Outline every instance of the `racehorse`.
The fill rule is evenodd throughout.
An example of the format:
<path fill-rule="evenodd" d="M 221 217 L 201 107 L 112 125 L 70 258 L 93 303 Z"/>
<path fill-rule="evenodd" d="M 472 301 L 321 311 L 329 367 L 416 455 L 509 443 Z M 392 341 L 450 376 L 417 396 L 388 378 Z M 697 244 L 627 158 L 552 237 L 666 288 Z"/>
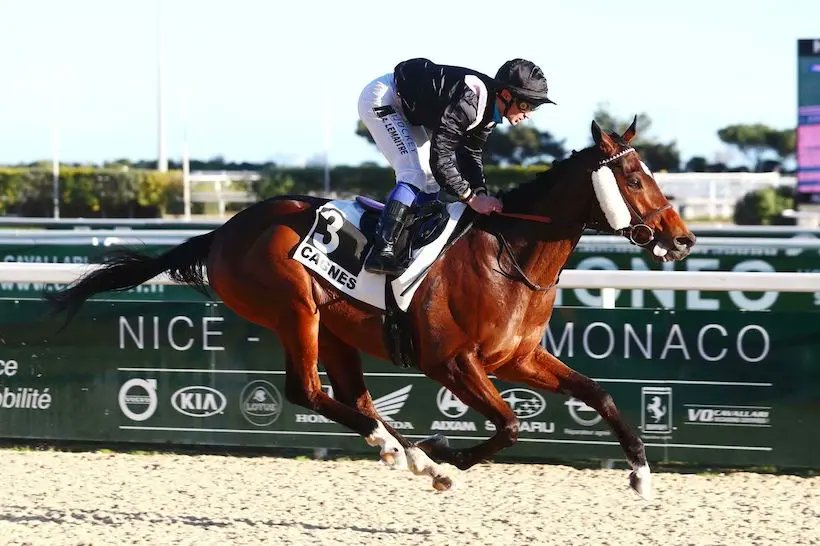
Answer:
<path fill-rule="evenodd" d="M 277 196 L 244 209 L 214 231 L 193 238 L 156 257 L 133 253 L 120 256 L 61 291 L 46 295 L 55 311 L 67 311 L 67 323 L 86 299 L 99 292 L 131 289 L 165 271 L 176 280 L 201 288 L 208 284 L 228 307 L 246 319 L 274 331 L 286 351 L 285 398 L 358 432 L 371 446 L 378 446 L 384 463 L 432 477 L 435 489 L 448 489 L 453 483 L 452 469 L 437 463 L 446 462 L 465 470 L 517 441 L 520 421 L 496 389 L 489 376 L 571 396 L 596 409 L 613 430 L 631 466 L 630 486 L 644 498 L 652 495 L 651 478 L 642 441 L 621 418 L 612 398 L 599 384 L 570 368 L 539 344 L 552 312 L 560 273 L 586 227 L 620 233 L 660 262 L 686 258 L 696 239 L 662 193 L 647 166 L 629 144 L 636 134 L 635 121 L 623 135 L 605 132 L 592 121 L 593 146 L 577 152 L 503 195 L 504 213 L 476 217 L 473 227 L 442 254 L 420 285 L 408 309 L 418 369 L 496 425 L 494 436 L 470 448 L 454 449 L 439 435 L 413 444 L 398 433 L 377 412 L 364 382 L 360 351 L 385 359 L 388 355 L 382 336 L 382 310 L 349 299 L 292 258 L 293 250 L 313 225 L 316 209 L 327 200 L 304 196 Z M 333 398 L 323 390 L 317 369 L 321 361 L 333 386 Z"/>

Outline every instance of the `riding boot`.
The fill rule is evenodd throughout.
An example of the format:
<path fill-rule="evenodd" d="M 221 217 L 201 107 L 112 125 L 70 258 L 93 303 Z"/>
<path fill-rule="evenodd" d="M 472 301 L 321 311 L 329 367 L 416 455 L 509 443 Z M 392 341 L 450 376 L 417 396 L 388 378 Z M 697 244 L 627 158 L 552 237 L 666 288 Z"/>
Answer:
<path fill-rule="evenodd" d="M 387 203 L 379 221 L 373 248 L 365 263 L 365 269 L 372 273 L 379 273 L 396 276 L 403 272 L 403 268 L 396 254 L 395 246 L 402 231 L 406 226 L 410 207 L 396 200 L 392 200 Z"/>

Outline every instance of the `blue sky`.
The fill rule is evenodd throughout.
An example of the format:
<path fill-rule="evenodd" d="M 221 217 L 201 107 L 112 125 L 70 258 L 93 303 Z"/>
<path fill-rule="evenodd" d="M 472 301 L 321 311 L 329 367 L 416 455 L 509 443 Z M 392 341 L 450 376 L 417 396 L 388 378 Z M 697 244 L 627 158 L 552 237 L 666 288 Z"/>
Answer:
<path fill-rule="evenodd" d="M 144 159 L 157 157 L 156 103 L 158 20 L 164 25 L 165 93 L 168 154 L 178 159 L 186 131 L 192 156 L 202 158 L 221 155 L 230 160 L 305 162 L 328 146 L 332 164 L 352 164 L 381 158 L 372 146 L 355 134 L 357 94 L 368 81 L 389 71 L 401 60 L 422 55 L 440 63 L 463 65 L 492 74 L 507 58 L 529 58 L 544 68 L 557 107 L 542 107 L 531 123 L 565 140 L 570 149 L 588 145 L 590 120 L 597 104 L 605 102 L 617 117 L 645 111 L 654 122 L 649 132 L 664 141 L 676 140 L 685 160 L 694 155 L 739 162 L 715 136 L 718 128 L 734 123 L 764 123 L 780 129 L 796 125 L 796 39 L 820 37 L 820 1 L 777 1 L 689 0 L 685 2 L 631 1 L 450 2 L 425 0 L 412 2 L 213 0 L 160 0 L 118 0 L 0 0 L 0 75 L 0 164 L 51 158 L 53 127 L 59 127 L 60 157 L 66 161 L 103 161 L 117 158 Z"/>

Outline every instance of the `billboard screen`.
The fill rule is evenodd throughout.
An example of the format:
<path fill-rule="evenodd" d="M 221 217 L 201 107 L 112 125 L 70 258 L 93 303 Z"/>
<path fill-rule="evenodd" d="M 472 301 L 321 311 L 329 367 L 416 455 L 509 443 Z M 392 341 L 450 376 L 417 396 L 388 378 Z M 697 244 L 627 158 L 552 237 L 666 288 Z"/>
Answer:
<path fill-rule="evenodd" d="M 820 203 L 820 39 L 798 40 L 798 111 L 797 156 L 798 201 L 805 202 Z"/>

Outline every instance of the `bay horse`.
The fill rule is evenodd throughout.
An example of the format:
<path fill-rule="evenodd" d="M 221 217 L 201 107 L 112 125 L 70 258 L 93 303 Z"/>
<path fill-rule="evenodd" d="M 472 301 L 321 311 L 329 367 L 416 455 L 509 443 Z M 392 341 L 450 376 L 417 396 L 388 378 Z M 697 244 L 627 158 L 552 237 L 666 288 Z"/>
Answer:
<path fill-rule="evenodd" d="M 286 353 L 285 397 L 291 402 L 306 407 L 360 434 L 370 446 L 379 446 L 381 459 L 388 465 L 432 477 L 435 489 L 449 489 L 455 476 L 448 463 L 465 470 L 516 442 L 520 423 L 488 376 L 569 395 L 596 409 L 613 430 L 632 468 L 629 485 L 646 499 L 652 494 L 651 477 L 642 441 L 622 419 L 610 395 L 598 383 L 577 372 L 547 351 L 540 342 L 553 310 L 559 274 L 586 227 L 622 234 L 660 262 L 686 258 L 696 239 L 662 193 L 647 166 L 629 144 L 636 134 L 635 122 L 621 135 L 605 132 L 592 121 L 593 146 L 580 151 L 503 195 L 503 214 L 476 216 L 474 226 L 439 258 L 420 285 L 408 309 L 418 369 L 495 424 L 495 435 L 467 449 L 452 449 L 440 435 L 412 444 L 378 414 L 364 382 L 360 351 L 386 360 L 389 356 L 382 336 L 383 310 L 350 300 L 290 256 L 314 222 L 316 209 L 328 200 L 304 196 L 279 196 L 251 205 L 211 232 L 190 239 L 157 257 L 132 252 L 115 258 L 63 290 L 45 295 L 55 312 L 67 311 L 66 324 L 87 298 L 99 292 L 129 290 L 165 271 L 176 280 L 202 289 L 208 284 L 228 307 L 241 316 L 276 333 Z M 318 366 L 321 361 L 332 384 L 333 398 L 322 389 Z"/>

